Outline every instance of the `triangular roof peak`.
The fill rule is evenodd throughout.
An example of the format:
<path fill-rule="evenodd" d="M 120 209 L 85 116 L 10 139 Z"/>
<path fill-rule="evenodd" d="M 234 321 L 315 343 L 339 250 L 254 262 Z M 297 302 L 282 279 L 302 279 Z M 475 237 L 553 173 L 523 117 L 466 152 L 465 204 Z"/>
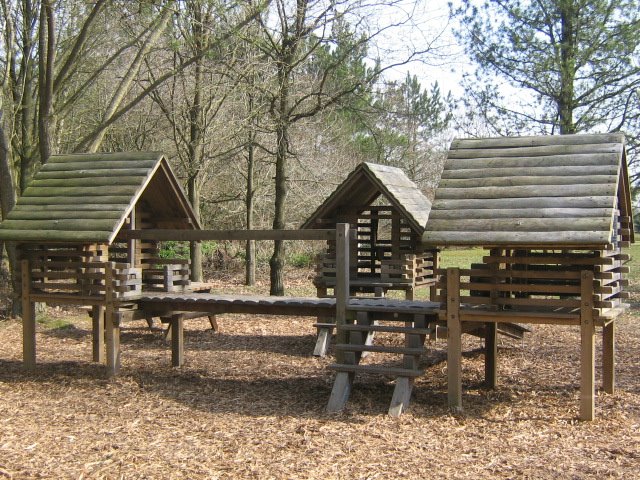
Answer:
<path fill-rule="evenodd" d="M 343 206 L 356 205 L 360 206 L 371 205 L 380 195 L 384 195 L 387 200 L 402 213 L 414 230 L 419 233 L 423 233 L 429 214 L 431 204 L 414 182 L 410 180 L 400 168 L 366 162 L 358 165 L 336 189 L 316 210 L 304 223 L 301 228 L 315 228 L 323 226 L 322 220 L 333 217 L 334 213 Z"/>
<path fill-rule="evenodd" d="M 149 197 L 149 203 L 162 204 L 157 208 L 167 215 L 183 219 L 173 228 L 200 228 L 197 218 L 164 156 L 158 152 L 121 152 L 113 153 L 54 155 L 39 169 L 6 219 L 0 225 L 0 240 L 24 242 L 39 241 L 82 243 L 112 243 L 120 229 L 141 197 Z M 163 190 L 153 193 L 149 190 Z"/>
<path fill-rule="evenodd" d="M 633 228 L 624 136 L 620 134 L 582 134 L 574 135 L 510 137 L 479 139 L 456 139 L 452 143 L 435 196 L 431 213 L 423 238 L 424 244 L 441 246 L 454 245 L 557 247 L 562 246 L 603 246 L 614 242 L 618 231 L 614 228 L 617 211 L 623 218 L 623 240 L 633 240 Z"/>

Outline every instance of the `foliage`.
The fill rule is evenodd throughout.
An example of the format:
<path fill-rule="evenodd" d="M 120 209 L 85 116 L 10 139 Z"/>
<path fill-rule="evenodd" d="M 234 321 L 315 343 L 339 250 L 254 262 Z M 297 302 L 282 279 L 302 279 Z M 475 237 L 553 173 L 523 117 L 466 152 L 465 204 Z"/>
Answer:
<path fill-rule="evenodd" d="M 640 6 L 636 0 L 525 0 L 485 1 L 479 9 L 472 0 L 463 0 L 463 5 L 457 12 L 462 24 L 457 33 L 477 67 L 475 75 L 466 77 L 467 109 L 471 116 L 481 117 L 489 130 L 500 135 L 522 133 L 569 133 L 599 131 L 622 131 L 627 134 L 632 153 L 638 148 L 640 91 Z"/>

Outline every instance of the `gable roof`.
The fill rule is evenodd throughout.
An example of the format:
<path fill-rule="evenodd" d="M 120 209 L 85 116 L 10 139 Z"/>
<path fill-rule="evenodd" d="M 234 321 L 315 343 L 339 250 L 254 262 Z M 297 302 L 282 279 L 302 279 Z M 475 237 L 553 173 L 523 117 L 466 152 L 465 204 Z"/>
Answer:
<path fill-rule="evenodd" d="M 35 241 L 86 243 L 112 243 L 121 227 L 142 195 L 149 196 L 150 203 L 159 203 L 158 209 L 166 216 L 171 214 L 185 220 L 175 228 L 200 228 L 196 217 L 187 199 L 164 156 L 157 152 L 136 152 L 132 153 L 113 153 L 56 155 L 51 157 L 34 176 L 12 210 L 0 225 L 0 240 L 24 242 Z"/>
<path fill-rule="evenodd" d="M 389 202 L 401 212 L 415 231 L 422 233 L 428 218 L 431 206 L 430 202 L 413 181 L 412 182 L 400 168 L 364 162 L 358 165 L 327 199 L 322 203 L 305 223 L 300 227 L 304 229 L 318 227 L 323 219 L 330 218 L 337 209 L 343 206 L 356 205 L 360 206 L 369 205 L 382 194 L 387 198 Z"/>
<path fill-rule="evenodd" d="M 491 246 L 514 245 L 543 246 L 606 245 L 612 241 L 614 215 L 619 206 L 621 216 L 631 217 L 631 204 L 623 134 L 583 134 L 578 135 L 513 137 L 481 139 L 458 139 L 453 141 L 435 197 L 422 242 L 431 245 L 472 245 Z M 632 224 L 627 239 L 633 241 Z"/>

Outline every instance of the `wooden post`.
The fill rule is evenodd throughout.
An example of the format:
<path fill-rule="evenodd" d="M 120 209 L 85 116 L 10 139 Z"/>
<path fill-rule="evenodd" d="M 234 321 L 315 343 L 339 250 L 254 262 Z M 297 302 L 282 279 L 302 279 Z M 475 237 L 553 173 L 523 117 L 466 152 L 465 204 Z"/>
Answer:
<path fill-rule="evenodd" d="M 349 296 L 349 224 L 340 223 L 336 225 L 336 284 L 334 293 L 336 298 L 336 324 L 337 332 L 336 339 L 337 343 L 342 344 L 346 343 L 346 338 L 345 331 L 339 327 L 346 325 L 347 304 Z M 337 363 L 342 363 L 344 356 L 342 352 L 336 352 Z"/>
<path fill-rule="evenodd" d="M 104 363 L 105 359 L 104 349 L 105 347 L 105 322 L 104 318 L 105 312 L 105 307 L 101 305 L 94 305 L 92 308 L 92 339 L 93 361 L 99 363 Z"/>
<path fill-rule="evenodd" d="M 580 316 L 581 336 L 581 365 L 580 388 L 580 420 L 587 421 L 593 420 L 594 416 L 595 376 L 594 377 L 595 343 L 595 328 L 593 318 L 593 281 L 594 277 L 593 272 L 584 270 L 581 274 L 581 312 Z"/>
<path fill-rule="evenodd" d="M 485 325 L 485 384 L 487 388 L 495 389 L 497 384 L 497 322 L 487 322 Z"/>
<path fill-rule="evenodd" d="M 27 259 L 21 260 L 22 314 L 23 336 L 23 361 L 24 367 L 28 370 L 34 370 L 36 365 L 36 322 L 35 305 L 30 298 L 30 265 Z"/>
<path fill-rule="evenodd" d="M 170 320 L 171 331 L 172 367 L 181 367 L 184 363 L 184 320 L 183 315 L 177 314 L 172 316 Z"/>
<path fill-rule="evenodd" d="M 120 351 L 119 324 L 115 314 L 113 283 L 113 270 L 114 266 L 112 262 L 107 262 L 105 268 L 105 319 L 104 319 L 106 335 L 106 352 L 107 376 L 112 376 L 118 373 L 120 366 Z"/>
<path fill-rule="evenodd" d="M 603 373 L 603 390 L 607 393 L 612 395 L 615 391 L 615 334 L 616 336 L 615 319 L 603 327 L 603 357 L 602 361 Z"/>
<path fill-rule="evenodd" d="M 460 273 L 458 268 L 447 268 L 447 302 L 446 306 L 447 326 L 447 339 L 448 343 L 447 354 L 448 396 L 448 404 L 451 409 L 459 412 L 462 408 L 462 386 L 461 377 L 462 373 L 461 364 L 462 354 L 461 337 L 460 302 Z"/>

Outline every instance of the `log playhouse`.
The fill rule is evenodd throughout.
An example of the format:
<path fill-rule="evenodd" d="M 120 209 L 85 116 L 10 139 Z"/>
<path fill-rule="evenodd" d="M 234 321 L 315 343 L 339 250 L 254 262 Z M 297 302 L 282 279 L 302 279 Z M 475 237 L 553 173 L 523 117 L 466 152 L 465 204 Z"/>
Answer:
<path fill-rule="evenodd" d="M 378 233 L 373 224 L 394 211 L 414 219 L 416 209 L 406 208 L 415 199 L 413 187 L 391 170 L 368 164 L 346 181 L 350 192 L 361 184 L 353 178 L 364 178 L 378 188 L 377 194 L 368 186 L 361 187 L 358 207 L 344 213 L 340 187 L 301 231 L 204 232 L 201 228 L 165 158 L 159 153 L 128 153 L 54 156 L 40 169 L 0 228 L 0 239 L 18 242 L 21 251 L 23 319 L 23 355 L 26 368 L 34 368 L 36 359 L 34 302 L 92 306 L 94 361 L 106 361 L 108 374 L 115 374 L 120 366 L 119 326 L 128 319 L 161 316 L 171 323 L 173 365 L 183 362 L 182 323 L 191 316 L 236 313 L 303 315 L 335 318 L 337 338 L 334 385 L 327 410 L 340 411 L 348 399 L 354 375 L 362 370 L 397 378 L 389 413 L 397 416 L 408 406 L 414 379 L 422 374 L 418 366 L 425 340 L 440 324 L 447 327 L 449 405 L 456 410 L 462 406 L 461 333 L 472 333 L 485 337 L 485 369 L 488 386 L 496 386 L 497 332 L 521 336 L 520 324 L 575 325 L 581 329 L 580 418 L 588 421 L 594 417 L 594 339 L 596 326 L 603 329 L 603 387 L 608 393 L 614 390 L 615 319 L 625 310 L 627 257 L 623 250 L 633 239 L 630 195 L 623 135 L 566 135 L 453 141 L 433 205 L 426 204 L 420 241 L 415 241 L 415 229 L 388 236 L 389 245 L 376 245 Z M 159 241 L 165 240 L 248 239 L 310 239 L 326 241 L 335 268 L 321 270 L 325 278 L 318 288 L 333 287 L 333 297 L 233 297 L 197 291 L 203 288 L 190 284 L 188 261 L 159 258 Z M 419 255 L 429 251 L 431 262 L 414 262 L 394 279 L 431 279 L 431 302 L 352 296 L 356 289 L 379 293 L 385 251 L 393 251 L 394 239 L 407 241 L 417 251 L 402 254 Z M 441 269 L 437 265 L 437 248 L 457 245 L 474 245 L 488 248 L 488 255 L 468 269 Z M 359 365 L 365 352 L 400 354 L 400 367 Z M 404 336 L 404 346 L 377 345 L 368 341 L 376 330 Z M 382 194 L 389 203 L 382 209 L 372 202 Z M 420 268 L 420 276 L 415 276 L 407 268 Z"/>

